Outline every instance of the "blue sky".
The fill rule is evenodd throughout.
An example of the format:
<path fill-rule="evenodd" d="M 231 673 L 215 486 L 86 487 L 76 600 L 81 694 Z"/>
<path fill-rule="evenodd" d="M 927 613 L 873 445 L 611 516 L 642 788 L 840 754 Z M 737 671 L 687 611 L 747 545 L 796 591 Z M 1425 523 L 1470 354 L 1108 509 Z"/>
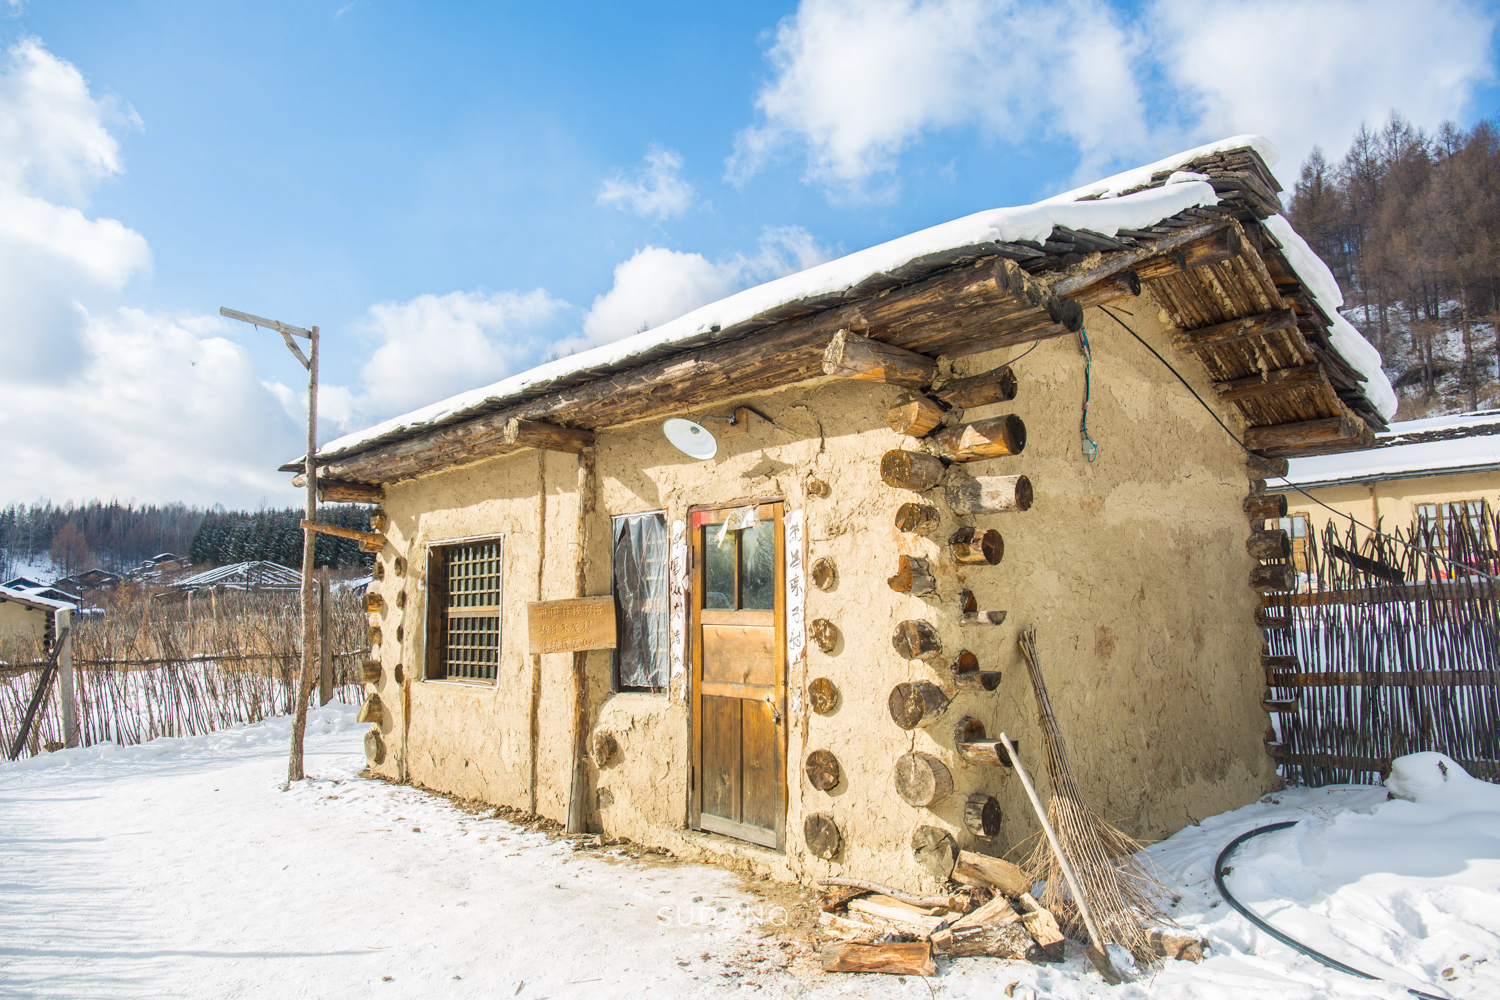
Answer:
<path fill-rule="evenodd" d="M 1469 3 L 1157 2 L 1139 6 L 1075 0 L 1043 5 L 967 0 L 642 5 L 430 4 L 338 0 L 242 4 L 0 2 L 0 195 L 26 222 L 0 230 L 0 449 L 10 475 L 0 501 L 100 497 L 235 504 L 296 502 L 275 464 L 300 452 L 298 369 L 276 337 L 217 319 L 220 304 L 324 329 L 325 439 L 535 364 L 549 353 L 613 340 L 750 284 L 983 208 L 1028 202 L 1075 183 L 1224 135 L 1260 131 L 1282 146 L 1284 183 L 1314 141 L 1340 152 L 1354 127 L 1397 107 L 1423 127 L 1452 116 L 1467 125 L 1500 109 L 1493 47 L 1494 9 Z"/>

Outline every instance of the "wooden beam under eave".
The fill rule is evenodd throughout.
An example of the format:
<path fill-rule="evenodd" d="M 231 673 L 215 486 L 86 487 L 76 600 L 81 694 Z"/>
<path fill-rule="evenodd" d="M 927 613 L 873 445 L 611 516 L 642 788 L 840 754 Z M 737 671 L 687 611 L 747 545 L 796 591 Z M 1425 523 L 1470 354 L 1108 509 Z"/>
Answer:
<path fill-rule="evenodd" d="M 1248 428 L 1243 441 L 1250 450 L 1267 457 L 1298 457 L 1366 449 L 1374 446 L 1374 432 L 1366 422 L 1340 403 L 1340 415 L 1293 423 Z"/>
<path fill-rule="evenodd" d="M 1310 364 L 1301 366 L 1270 371 L 1243 378 L 1216 383 L 1213 387 L 1219 399 L 1228 402 L 1265 398 L 1296 389 L 1326 389 L 1329 398 L 1336 398 L 1320 364 Z"/>
<path fill-rule="evenodd" d="M 379 504 L 384 501 L 384 487 L 377 483 L 368 483 L 343 480 L 328 480 L 320 476 L 318 486 L 318 499 L 323 502 Z M 292 478 L 292 486 L 302 489 L 306 484 L 305 474 L 299 472 Z"/>
<path fill-rule="evenodd" d="M 1266 334 L 1292 332 L 1297 331 L 1297 316 L 1293 309 L 1282 309 L 1236 319 L 1206 327 L 1178 332 L 1173 337 L 1176 348 L 1196 350 L 1215 347 Z"/>
<path fill-rule="evenodd" d="M 925 389 L 936 378 L 937 361 L 925 355 L 871 339 L 848 330 L 839 330 L 831 339 L 824 353 L 822 367 L 824 374 L 836 377 L 879 382 L 917 390 Z"/>
<path fill-rule="evenodd" d="M 504 443 L 515 447 L 573 453 L 580 453 L 595 443 L 595 436 L 592 431 L 576 428 L 569 428 L 545 422 L 512 418 L 506 422 L 503 437 Z"/>

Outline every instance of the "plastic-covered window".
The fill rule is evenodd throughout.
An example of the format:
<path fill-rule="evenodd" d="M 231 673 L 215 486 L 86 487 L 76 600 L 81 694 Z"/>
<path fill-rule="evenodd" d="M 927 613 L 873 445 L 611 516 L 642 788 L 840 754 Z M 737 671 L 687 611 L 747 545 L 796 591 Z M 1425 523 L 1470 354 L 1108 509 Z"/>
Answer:
<path fill-rule="evenodd" d="M 613 583 L 617 614 L 617 647 L 615 654 L 617 685 L 622 690 L 665 691 L 668 682 L 670 647 L 670 616 L 669 543 L 664 512 L 618 516 L 613 519 Z"/>

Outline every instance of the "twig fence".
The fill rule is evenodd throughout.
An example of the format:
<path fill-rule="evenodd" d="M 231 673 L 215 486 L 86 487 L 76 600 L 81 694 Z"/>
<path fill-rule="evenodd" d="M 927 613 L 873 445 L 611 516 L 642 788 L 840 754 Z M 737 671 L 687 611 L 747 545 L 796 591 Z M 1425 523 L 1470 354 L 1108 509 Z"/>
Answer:
<path fill-rule="evenodd" d="M 197 735 L 293 711 L 300 664 L 300 615 L 297 594 L 231 592 L 173 604 L 123 599 L 110 607 L 104 617 L 79 620 L 73 630 L 75 681 L 79 713 L 79 744 L 137 744 L 163 736 Z M 365 641 L 366 621 L 358 591 L 334 591 L 331 600 L 330 646 L 333 650 L 334 700 L 357 704 L 363 695 L 356 673 Z M 45 660 L 39 648 L 0 649 L 0 744 L 11 745 Z M 54 690 L 27 743 L 30 754 L 63 743 L 61 703 Z"/>
<path fill-rule="evenodd" d="M 1441 524 L 1423 523 L 1362 538 L 1331 523 L 1296 559 L 1300 582 L 1295 592 L 1266 595 L 1264 616 L 1269 654 L 1264 661 L 1274 736 L 1271 747 L 1288 782 L 1310 785 L 1377 782 L 1395 757 L 1418 751 L 1440 751 L 1461 763 L 1473 776 L 1500 782 L 1500 584 L 1478 574 L 1500 575 L 1499 523 L 1487 506 L 1482 511 Z"/>

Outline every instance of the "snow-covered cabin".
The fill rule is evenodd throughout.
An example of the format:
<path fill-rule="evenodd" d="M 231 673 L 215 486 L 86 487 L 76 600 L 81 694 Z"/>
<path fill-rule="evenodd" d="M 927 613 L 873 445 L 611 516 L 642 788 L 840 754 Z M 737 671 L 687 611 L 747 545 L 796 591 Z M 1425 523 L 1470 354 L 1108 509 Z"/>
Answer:
<path fill-rule="evenodd" d="M 648 331 L 459 395 L 323 446 L 316 471 L 327 495 L 380 499 L 381 549 L 366 607 L 372 615 L 366 749 L 374 773 L 694 855 L 729 855 L 778 877 L 806 879 L 837 873 L 911 887 L 929 878 L 913 857 L 913 839 L 1000 854 L 1035 829 L 1021 789 L 992 742 L 1004 729 L 1039 768 L 1035 701 L 1015 642 L 1018 628 L 1035 626 L 1057 712 L 1083 786 L 1097 810 L 1149 838 L 1255 799 L 1279 782 L 1263 742 L 1260 595 L 1286 568 L 1259 565 L 1246 544 L 1266 514 L 1241 448 L 1216 420 L 1264 457 L 1300 456 L 1369 447 L 1396 403 L 1375 351 L 1339 314 L 1335 280 L 1282 216 L 1266 141 L 1242 135 L 1029 206 L 979 212 L 744 291 Z M 896 782 L 897 764 L 931 780 Z"/>
<path fill-rule="evenodd" d="M 24 656 L 49 646 L 56 633 L 57 613 L 76 611 L 76 603 L 42 595 L 48 588 L 41 586 L 25 590 L 0 585 L 0 650 Z"/>
<path fill-rule="evenodd" d="M 1456 522 L 1466 519 L 1477 525 L 1487 509 L 1491 517 L 1500 507 L 1500 409 L 1392 423 L 1376 436 L 1375 447 L 1367 451 L 1293 459 L 1285 480 L 1299 490 L 1286 490 L 1288 512 L 1283 524 L 1295 540 L 1318 534 L 1330 520 L 1338 519 L 1342 527 L 1349 522 L 1337 515 L 1348 515 L 1369 526 L 1383 520 L 1387 526 L 1426 526 L 1441 546 Z"/>

